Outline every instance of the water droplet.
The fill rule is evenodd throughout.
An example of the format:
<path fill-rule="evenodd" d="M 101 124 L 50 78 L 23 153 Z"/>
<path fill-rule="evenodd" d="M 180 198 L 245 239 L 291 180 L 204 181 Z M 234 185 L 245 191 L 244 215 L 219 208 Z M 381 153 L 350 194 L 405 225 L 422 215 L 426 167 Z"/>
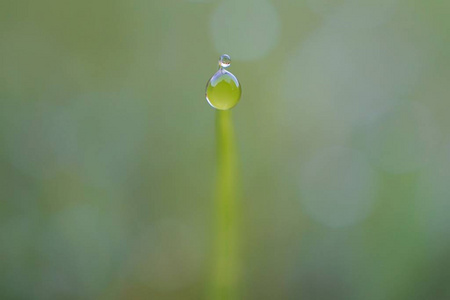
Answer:
<path fill-rule="evenodd" d="M 206 99 L 211 106 L 216 109 L 221 110 L 228 110 L 234 107 L 239 101 L 242 93 L 241 86 L 237 78 L 230 72 L 224 69 L 231 65 L 231 60 L 229 56 L 225 54 L 220 57 L 219 64 L 219 69 L 211 78 L 207 83 L 206 92 Z"/>
<path fill-rule="evenodd" d="M 231 63 L 231 59 L 229 55 L 225 54 L 221 56 L 219 62 L 219 66 L 224 67 L 222 68 L 226 68 L 229 67 Z"/>

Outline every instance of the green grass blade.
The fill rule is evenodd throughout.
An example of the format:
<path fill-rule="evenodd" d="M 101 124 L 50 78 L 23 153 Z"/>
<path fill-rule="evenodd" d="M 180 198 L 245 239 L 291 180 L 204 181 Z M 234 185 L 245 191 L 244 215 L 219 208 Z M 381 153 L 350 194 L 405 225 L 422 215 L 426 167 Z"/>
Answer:
<path fill-rule="evenodd" d="M 217 111 L 216 118 L 217 142 L 217 157 L 218 161 L 217 170 L 217 177 L 215 201 L 216 216 L 215 243 L 215 251 L 213 265 L 213 271 L 211 295 L 210 299 L 230 300 L 239 299 L 239 279 L 240 275 L 239 252 L 239 239 L 238 235 L 239 227 L 239 210 L 237 186 L 238 181 L 237 158 L 234 131 L 231 116 L 231 111 Z"/>

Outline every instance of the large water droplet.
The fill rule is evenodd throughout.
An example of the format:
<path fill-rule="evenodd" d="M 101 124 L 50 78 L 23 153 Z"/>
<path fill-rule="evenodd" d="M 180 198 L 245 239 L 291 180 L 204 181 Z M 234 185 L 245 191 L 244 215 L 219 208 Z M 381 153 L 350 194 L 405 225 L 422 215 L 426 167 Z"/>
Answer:
<path fill-rule="evenodd" d="M 221 110 L 228 110 L 232 108 L 239 102 L 241 95 L 241 86 L 237 78 L 230 72 L 225 70 L 231 63 L 231 60 L 229 56 L 225 54 L 220 57 L 219 64 L 219 69 L 211 78 L 207 83 L 206 92 L 206 99 L 211 106 L 216 109 Z"/>

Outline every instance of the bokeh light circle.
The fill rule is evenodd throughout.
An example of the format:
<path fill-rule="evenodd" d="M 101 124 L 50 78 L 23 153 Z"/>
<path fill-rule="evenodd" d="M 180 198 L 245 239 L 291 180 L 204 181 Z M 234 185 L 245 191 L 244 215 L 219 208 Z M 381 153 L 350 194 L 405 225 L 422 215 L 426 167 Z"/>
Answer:
<path fill-rule="evenodd" d="M 381 25 L 392 19 L 398 9 L 398 0 L 307 0 L 307 5 L 311 10 L 325 18 L 325 22 L 333 27 L 343 30 L 352 30 L 356 31 L 370 29 Z"/>
<path fill-rule="evenodd" d="M 362 221 L 370 214 L 375 198 L 375 194 L 377 185 L 376 180 L 376 174 L 363 154 L 355 150 L 342 147 L 333 147 L 324 149 L 316 154 L 313 158 L 304 165 L 301 171 L 300 185 L 301 201 L 306 212 L 313 220 L 330 227 L 343 227 L 352 225 Z"/>
<path fill-rule="evenodd" d="M 419 103 L 403 101 L 398 101 L 396 105 L 380 115 L 367 125 L 367 130 L 364 131 L 364 139 L 365 151 L 369 156 L 373 163 L 385 171 L 392 173 L 403 173 L 417 170 L 427 164 L 434 153 L 439 143 L 439 130 L 430 111 L 423 105 Z"/>
<path fill-rule="evenodd" d="M 420 217 L 420 223 L 424 231 L 432 242 L 444 246 L 448 244 L 448 234 L 450 231 L 450 186 L 449 182 L 450 176 L 450 143 L 440 148 L 433 157 L 428 167 L 423 170 L 420 174 L 418 185 L 418 191 L 416 195 L 416 201 L 417 213 Z"/>
<path fill-rule="evenodd" d="M 329 15 L 336 11 L 339 7 L 343 5 L 344 1 L 345 0 L 307 0 L 306 2 L 309 8 L 316 13 L 320 15 L 325 16 Z"/>
<path fill-rule="evenodd" d="M 229 53 L 234 59 L 241 60 L 255 60 L 260 59 L 267 55 L 276 45 L 279 39 L 281 25 L 279 17 L 274 7 L 270 1 L 266 0 L 232 0 L 224 1 L 218 5 L 212 15 L 211 22 L 211 31 L 213 43 L 218 53 Z"/>
<path fill-rule="evenodd" d="M 286 61 L 280 84 L 280 91 L 283 101 L 278 107 L 283 115 L 282 121 L 286 127 L 295 129 L 295 134 L 305 134 L 315 129 L 320 129 L 320 135 L 328 134 L 327 139 L 338 141 L 348 137 L 352 132 L 380 113 L 387 110 L 396 103 L 395 99 L 402 99 L 410 95 L 419 81 L 429 59 L 425 48 L 418 43 L 412 43 L 395 31 L 375 30 L 365 33 L 337 29 L 327 25 L 311 34 Z"/>

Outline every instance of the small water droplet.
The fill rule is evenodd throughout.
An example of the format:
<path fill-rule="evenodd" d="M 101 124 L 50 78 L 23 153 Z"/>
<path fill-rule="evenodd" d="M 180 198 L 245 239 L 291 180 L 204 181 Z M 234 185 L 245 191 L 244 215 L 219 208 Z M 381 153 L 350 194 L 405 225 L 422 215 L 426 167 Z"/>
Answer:
<path fill-rule="evenodd" d="M 219 60 L 219 66 L 225 68 L 229 67 L 231 63 L 231 59 L 229 55 L 225 54 L 221 56 Z"/>
<path fill-rule="evenodd" d="M 211 106 L 216 109 L 221 110 L 228 110 L 234 107 L 240 100 L 242 91 L 241 86 L 237 78 L 230 72 L 224 69 L 228 67 L 231 63 L 231 58 L 225 54 L 220 57 L 219 64 L 219 69 L 210 79 L 207 84 L 206 89 L 206 99 Z"/>

